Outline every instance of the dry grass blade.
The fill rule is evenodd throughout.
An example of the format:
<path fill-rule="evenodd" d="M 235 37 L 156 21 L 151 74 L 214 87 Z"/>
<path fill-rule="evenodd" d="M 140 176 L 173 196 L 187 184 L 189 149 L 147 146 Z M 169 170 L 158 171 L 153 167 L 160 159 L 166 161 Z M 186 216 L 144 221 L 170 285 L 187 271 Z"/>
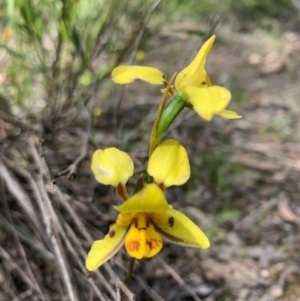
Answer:
<path fill-rule="evenodd" d="M 37 229 L 41 228 L 41 225 L 28 195 L 23 188 L 15 178 L 8 170 L 6 166 L 1 162 L 0 163 L 0 174 L 9 192 L 18 202 L 20 206 L 28 216 L 30 219 L 34 224 Z"/>
<path fill-rule="evenodd" d="M 9 253 L 0 246 L 0 255 L 5 262 L 5 263 L 11 271 L 13 270 L 17 272 L 17 273 L 30 288 L 40 295 L 40 297 L 44 300 L 43 296 L 42 296 L 39 288 L 28 276 L 23 270 L 9 254 Z"/>
<path fill-rule="evenodd" d="M 40 195 L 41 200 L 39 202 L 43 209 L 42 211 L 43 217 L 44 223 L 45 221 L 46 232 L 51 243 L 54 251 L 58 266 L 61 272 L 62 278 L 65 285 L 66 290 L 70 300 L 75 301 L 78 299 L 75 295 L 75 289 L 71 282 L 71 279 L 67 265 L 65 260 L 66 256 L 63 251 L 56 237 L 57 233 L 56 231 L 52 231 L 52 228 L 56 230 L 61 228 L 58 218 L 53 208 L 52 203 L 48 195 L 43 179 L 45 178 L 42 176 L 48 173 L 48 171 L 44 169 L 44 166 L 40 156 L 39 155 L 32 139 L 30 141 L 30 150 L 32 154 L 39 171 L 40 171 L 37 177 L 36 182 Z"/>
<path fill-rule="evenodd" d="M 165 269 L 173 278 L 175 281 L 189 293 L 195 301 L 201 301 L 201 300 L 197 295 L 191 288 L 189 285 L 187 285 L 183 278 L 169 265 L 163 260 L 164 259 L 159 258 L 159 261 L 161 264 Z"/>

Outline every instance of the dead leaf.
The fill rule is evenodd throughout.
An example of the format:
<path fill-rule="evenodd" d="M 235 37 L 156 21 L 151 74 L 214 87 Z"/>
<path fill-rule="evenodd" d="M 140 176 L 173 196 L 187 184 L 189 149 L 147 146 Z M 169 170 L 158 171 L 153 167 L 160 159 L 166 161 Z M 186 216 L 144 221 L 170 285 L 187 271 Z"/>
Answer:
<path fill-rule="evenodd" d="M 299 222 L 299 217 L 294 214 L 289 205 L 289 202 L 287 198 L 282 198 L 284 199 L 279 200 L 278 205 L 278 212 L 279 214 L 282 219 L 288 222 L 293 223 Z"/>

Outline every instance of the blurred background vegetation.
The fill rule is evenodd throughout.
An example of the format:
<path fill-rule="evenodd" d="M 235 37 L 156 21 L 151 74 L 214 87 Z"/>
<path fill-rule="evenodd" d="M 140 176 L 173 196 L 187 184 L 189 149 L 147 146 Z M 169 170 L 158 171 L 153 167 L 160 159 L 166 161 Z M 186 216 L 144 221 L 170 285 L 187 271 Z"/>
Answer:
<path fill-rule="evenodd" d="M 172 188 L 168 193 L 169 201 L 192 217 L 210 236 L 212 247 L 208 252 L 186 250 L 183 258 L 182 249 L 167 244 L 159 259 L 145 260 L 138 263 L 129 289 L 141 300 L 298 300 L 300 295 L 299 284 L 300 258 L 299 216 L 300 124 L 299 120 L 300 0 L 193 1 L 189 0 L 158 1 L 76 0 L 9 0 L 0 2 L 0 178 L 0 300 L 119 300 L 115 284 L 124 279 L 128 258 L 122 253 L 93 276 L 87 274 L 83 264 L 92 241 L 101 238 L 116 217 L 112 207 L 118 201 L 112 191 L 94 182 L 89 166 L 91 155 L 96 148 L 118 146 L 132 155 L 139 173 L 144 172 L 150 129 L 160 97 L 159 91 L 140 82 L 124 88 L 114 85 L 110 79 L 111 70 L 119 64 L 140 64 L 158 67 L 170 76 L 189 62 L 205 39 L 213 33 L 217 33 L 217 41 L 207 62 L 207 69 L 214 83 L 228 87 L 233 95 L 231 107 L 243 115 L 243 119 L 234 122 L 215 119 L 209 124 L 201 121 L 188 109 L 165 136 L 173 136 L 187 147 L 190 157 L 192 172 L 191 180 L 183 188 Z M 122 300 L 133 296 L 128 293 Z M 48 217 L 54 224 L 49 226 Z"/>

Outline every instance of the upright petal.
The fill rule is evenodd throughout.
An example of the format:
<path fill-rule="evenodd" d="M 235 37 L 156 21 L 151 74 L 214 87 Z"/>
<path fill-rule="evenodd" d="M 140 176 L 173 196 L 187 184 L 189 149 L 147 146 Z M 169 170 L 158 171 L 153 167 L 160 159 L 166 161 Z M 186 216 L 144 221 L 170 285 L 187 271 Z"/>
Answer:
<path fill-rule="evenodd" d="M 98 240 L 94 242 L 88 254 L 86 261 L 86 268 L 90 271 L 94 271 L 113 256 L 116 254 L 123 244 L 124 239 L 127 232 L 128 227 L 122 227 L 117 225 L 113 225 L 110 229 L 109 233 L 105 236 L 103 240 Z"/>
<path fill-rule="evenodd" d="M 165 75 L 159 70 L 155 68 L 151 67 L 139 66 L 119 66 L 114 69 L 112 73 L 112 79 L 115 83 L 120 84 L 127 84 L 132 83 L 135 79 L 139 79 L 147 82 L 154 85 L 158 85 L 163 84 L 166 79 Z"/>
<path fill-rule="evenodd" d="M 187 94 L 189 98 L 188 100 L 192 105 L 194 110 L 205 120 L 210 121 L 214 114 L 218 114 L 223 111 L 231 100 L 231 93 L 226 89 L 222 87 L 218 86 L 212 86 L 205 88 L 201 88 L 190 86 L 184 89 Z"/>
<path fill-rule="evenodd" d="M 163 221 L 160 215 L 156 221 L 154 214 L 152 218 L 157 230 L 165 237 L 172 242 L 181 245 L 199 248 L 206 249 L 210 246 L 210 242 L 206 236 L 199 227 L 192 222 L 189 218 L 179 211 L 174 209 L 170 209 L 165 215 L 165 222 L 161 222 Z"/>
<path fill-rule="evenodd" d="M 133 175 L 134 165 L 132 160 L 129 155 L 124 152 L 113 147 L 102 150 L 100 149 L 94 152 L 92 160 L 91 168 L 94 174 L 97 181 L 103 184 L 107 185 L 111 185 L 115 187 L 120 183 L 125 184 L 129 178 Z"/>
<path fill-rule="evenodd" d="M 122 213 L 130 213 L 139 212 L 143 213 L 159 211 L 164 211 L 168 210 L 169 206 L 161 189 L 155 184 L 148 184 L 140 191 L 134 195 L 125 202 L 118 206 L 113 207 L 119 212 Z"/>
<path fill-rule="evenodd" d="M 188 86 L 195 86 L 197 87 L 210 85 L 207 81 L 207 76 L 206 72 L 204 68 L 206 60 L 206 58 L 208 55 L 215 40 L 216 36 L 214 35 L 209 39 L 208 39 L 200 49 L 198 53 L 192 62 L 177 75 L 175 82 L 175 86 L 177 90 L 183 89 Z M 208 79 L 210 82 L 209 78 Z"/>
<path fill-rule="evenodd" d="M 156 255 L 162 248 L 163 244 L 161 236 L 155 229 L 153 225 L 147 219 L 146 214 L 138 214 L 136 221 L 132 224 L 128 233 L 125 240 L 125 247 L 127 251 L 130 256 L 135 258 L 140 259 L 144 257 L 152 257 Z"/>
<path fill-rule="evenodd" d="M 158 146 L 155 150 L 151 156 L 148 165 L 148 170 L 149 175 L 153 176 L 155 182 L 159 185 L 163 184 L 164 187 L 167 187 L 175 185 L 182 185 L 189 179 L 190 175 L 190 168 L 188 156 L 185 148 L 181 145 L 174 139 L 164 141 L 160 146 Z"/>

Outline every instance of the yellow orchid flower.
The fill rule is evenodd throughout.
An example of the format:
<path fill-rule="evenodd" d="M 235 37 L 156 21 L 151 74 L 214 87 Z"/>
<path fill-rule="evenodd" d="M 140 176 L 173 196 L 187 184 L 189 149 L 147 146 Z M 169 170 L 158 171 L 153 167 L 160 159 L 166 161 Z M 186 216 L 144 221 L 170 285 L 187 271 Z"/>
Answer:
<path fill-rule="evenodd" d="M 165 141 L 155 149 L 149 160 L 147 172 L 162 189 L 175 185 L 182 185 L 190 178 L 190 167 L 188 157 L 185 148 L 173 139 Z M 129 155 L 124 152 L 112 147 L 104 150 L 99 149 L 93 154 L 91 168 L 97 181 L 103 184 L 114 186 L 123 200 L 128 198 L 125 185 L 129 178 L 133 175 L 134 165 L 132 160 Z"/>
<path fill-rule="evenodd" d="M 209 240 L 199 227 L 194 224 L 189 218 L 179 211 L 175 210 L 168 204 L 162 191 L 156 184 L 147 184 L 141 191 L 134 195 L 125 202 L 115 208 L 119 213 L 116 224 L 112 225 L 107 235 L 102 240 L 98 240 L 94 242 L 88 254 L 86 261 L 86 268 L 90 271 L 94 271 L 118 252 L 124 243 L 126 251 L 133 258 L 139 259 L 152 257 L 159 253 L 163 246 L 162 235 L 169 240 L 174 243 L 186 246 L 205 249 L 210 246 Z"/>
<path fill-rule="evenodd" d="M 231 93 L 223 87 L 219 86 L 213 86 L 210 79 L 207 74 L 205 68 L 206 57 L 207 57 L 215 40 L 216 36 L 214 35 L 205 42 L 192 62 L 178 74 L 175 80 L 175 89 L 173 89 L 172 94 L 179 92 L 185 92 L 180 95 L 186 95 L 187 105 L 192 107 L 203 119 L 210 121 L 215 113 L 227 119 L 233 119 L 242 118 L 236 112 L 225 110 L 231 99 Z M 118 84 L 127 84 L 132 82 L 136 79 L 142 80 L 154 85 L 167 84 L 166 77 L 160 70 L 151 67 L 137 66 L 119 66 L 114 69 L 112 73 L 112 80 Z"/>
<path fill-rule="evenodd" d="M 112 257 L 124 244 L 128 254 L 132 257 L 139 259 L 146 257 L 154 257 L 162 248 L 163 244 L 161 235 L 165 236 L 170 241 L 181 245 L 204 249 L 208 248 L 210 244 L 208 239 L 202 231 L 187 217 L 182 213 L 174 209 L 168 204 L 163 192 L 167 187 L 184 184 L 190 178 L 190 167 L 186 149 L 175 140 L 171 139 L 165 141 L 155 149 L 150 158 L 147 171 L 153 178 L 156 184 L 148 184 L 130 198 L 126 197 L 121 198 L 126 202 L 114 208 L 119 212 L 116 223 L 112 225 L 107 235 L 102 240 L 98 240 L 94 242 L 88 254 L 86 261 L 86 268 L 90 271 L 94 271 L 101 265 Z M 94 154 L 92 160 L 92 170 L 97 181 L 104 184 L 108 184 L 117 188 L 121 187 L 126 190 L 125 185 L 129 178 L 133 173 L 133 163 L 130 157 L 126 153 L 114 148 L 110 148 L 103 150 L 97 150 Z"/>

